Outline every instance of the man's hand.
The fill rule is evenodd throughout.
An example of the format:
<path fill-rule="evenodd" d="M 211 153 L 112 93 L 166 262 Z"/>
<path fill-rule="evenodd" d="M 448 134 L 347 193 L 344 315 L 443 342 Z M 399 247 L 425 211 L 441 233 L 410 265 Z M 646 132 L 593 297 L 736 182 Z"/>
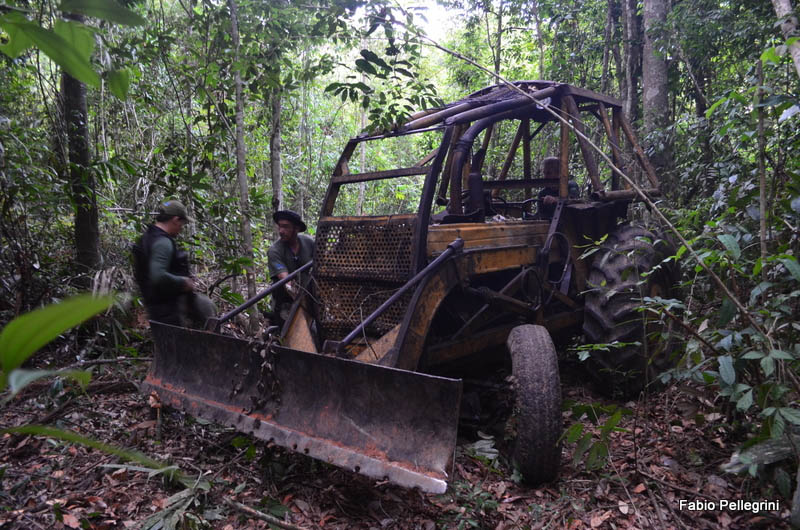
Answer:
<path fill-rule="evenodd" d="M 295 284 L 294 281 L 290 281 L 285 284 L 285 288 L 288 294 L 294 299 L 297 297 L 299 290 Z"/>
<path fill-rule="evenodd" d="M 543 204 L 548 205 L 556 205 L 559 199 L 557 196 L 549 195 L 545 195 L 543 198 Z"/>
<path fill-rule="evenodd" d="M 184 282 L 183 290 L 186 292 L 193 292 L 195 288 L 195 285 L 193 279 L 187 277 Z"/>

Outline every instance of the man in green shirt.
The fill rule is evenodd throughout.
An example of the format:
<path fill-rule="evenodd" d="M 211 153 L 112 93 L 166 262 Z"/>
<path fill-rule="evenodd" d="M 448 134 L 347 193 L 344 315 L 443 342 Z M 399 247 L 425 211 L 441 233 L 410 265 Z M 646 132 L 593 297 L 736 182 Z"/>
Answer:
<path fill-rule="evenodd" d="M 273 282 L 281 280 L 300 267 L 313 260 L 314 248 L 314 240 L 310 236 L 300 233 L 306 230 L 306 225 L 298 214 L 290 210 L 283 210 L 273 213 L 273 219 L 277 226 L 279 238 L 270 248 L 268 252 L 268 265 L 270 277 Z M 306 275 L 297 281 L 293 280 L 273 293 L 273 309 L 281 326 L 288 317 L 288 313 L 294 299 L 299 293 L 299 286 L 305 284 Z"/>
<path fill-rule="evenodd" d="M 138 279 L 150 320 L 153 320 L 173 325 L 202 327 L 208 317 L 212 316 L 217 312 L 212 301 L 206 296 L 195 292 L 195 283 L 189 272 L 188 254 L 179 247 L 174 239 L 191 219 L 188 215 L 185 206 L 177 200 L 167 200 L 159 205 L 155 223 L 151 224 L 141 238 L 139 244 L 143 258 L 143 271 L 138 272 Z"/>

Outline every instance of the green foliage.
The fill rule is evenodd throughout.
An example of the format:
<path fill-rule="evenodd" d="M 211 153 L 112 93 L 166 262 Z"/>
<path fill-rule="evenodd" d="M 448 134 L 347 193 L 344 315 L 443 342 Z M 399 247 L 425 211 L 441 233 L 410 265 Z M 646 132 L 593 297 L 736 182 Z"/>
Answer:
<path fill-rule="evenodd" d="M 696 265 L 690 289 L 694 299 L 687 306 L 685 316 L 698 332 L 697 337 L 687 340 L 683 365 L 666 378 L 691 379 L 708 385 L 732 405 L 728 409 L 732 425 L 748 426 L 751 436 L 750 443 L 782 436 L 788 424 L 797 424 L 800 416 L 796 407 L 800 344 L 800 328 L 795 321 L 800 301 L 800 268 L 797 263 L 798 243 L 796 232 L 800 213 L 793 205 L 800 194 L 797 159 L 787 154 L 800 146 L 795 124 L 797 100 L 781 75 L 776 75 L 784 58 L 777 47 L 768 46 L 760 56 L 766 77 L 766 86 L 759 83 L 753 70 L 748 70 L 737 86 L 732 86 L 705 111 L 705 118 L 715 122 L 709 136 L 709 144 L 714 150 L 727 153 L 711 166 L 714 186 L 709 195 L 697 201 L 696 211 L 680 219 L 682 228 L 703 262 L 724 280 L 745 307 L 756 327 L 741 315 L 730 298 L 721 296 L 708 281 L 702 268 Z M 758 167 L 759 151 L 757 121 L 759 108 L 763 113 L 766 126 L 764 136 L 767 195 L 761 198 Z M 761 215 L 759 203 L 762 199 L 766 204 L 765 233 L 760 232 Z M 760 253 L 760 240 L 765 237 L 766 254 Z"/>
<path fill-rule="evenodd" d="M 608 460 L 609 447 L 612 442 L 610 433 L 617 432 L 627 432 L 627 430 L 618 426 L 623 416 L 632 414 L 631 410 L 619 406 L 615 404 L 607 405 L 600 403 L 581 403 L 570 400 L 566 400 L 563 405 L 564 410 L 570 411 L 570 415 L 573 422 L 564 432 L 561 439 L 570 444 L 576 444 L 573 453 L 573 466 L 577 467 L 582 460 L 587 470 L 594 471 L 604 468 Z"/>
<path fill-rule="evenodd" d="M 62 0 L 59 9 L 64 12 L 69 13 L 77 13 L 119 24 L 131 26 L 145 25 L 146 21 L 141 16 L 117 3 L 115 0 Z"/>
<path fill-rule="evenodd" d="M 12 393 L 2 402 L 5 403 L 25 386 L 35 380 L 47 376 L 65 376 L 74 378 L 86 387 L 92 374 L 87 371 L 24 370 L 17 368 L 43 345 L 51 341 L 61 333 L 109 307 L 115 301 L 113 296 L 96 297 L 85 295 L 67 300 L 24 315 L 13 320 L 0 332 L 0 362 L 1 372 L 0 391 L 4 390 L 7 383 Z M 120 448 L 67 430 L 41 425 L 23 425 L 0 430 L 0 434 L 20 434 L 46 437 L 50 439 L 82 445 L 139 465 L 110 465 L 106 466 L 147 472 L 150 477 L 162 475 L 168 480 L 177 484 L 182 484 L 185 488 L 168 500 L 163 510 L 149 517 L 143 524 L 142 528 L 151 528 L 160 523 L 169 528 L 174 528 L 178 520 L 189 518 L 202 522 L 197 516 L 185 512 L 192 504 L 198 502 L 196 497 L 199 492 L 207 492 L 211 487 L 209 482 L 199 477 L 188 477 L 178 467 L 161 463 L 140 452 Z"/>
<path fill-rule="evenodd" d="M 89 61 L 94 45 L 94 32 L 82 24 L 69 20 L 56 20 L 51 29 L 29 20 L 20 11 L 0 12 L 0 27 L 6 31 L 6 43 L 0 46 L 0 50 L 10 57 L 15 58 L 34 45 L 72 76 L 86 84 L 96 88 L 100 86 L 100 78 Z M 146 23 L 141 16 L 119 5 L 113 0 L 64 0 L 59 8 L 64 12 L 84 14 L 108 21 L 131 26 L 140 25 Z"/>
<path fill-rule="evenodd" d="M 484 528 L 487 522 L 486 517 L 498 509 L 499 503 L 492 492 L 485 490 L 481 484 L 470 484 L 466 482 L 458 481 L 452 483 L 452 491 L 446 495 L 451 497 L 454 504 L 460 508 L 454 516 L 441 519 L 440 524 L 449 528 L 463 529 L 468 528 Z"/>
<path fill-rule="evenodd" d="M 0 21 L 3 27 L 10 26 L 16 30 L 15 34 L 24 34 L 26 39 L 43 52 L 72 76 L 86 84 L 95 87 L 99 87 L 100 78 L 89 63 L 85 48 L 87 41 L 85 37 L 75 38 L 83 33 L 75 22 L 62 22 L 55 31 L 45 29 L 34 23 L 11 20 L 6 17 Z M 71 41 L 64 38 L 65 34 L 71 36 Z M 80 41 L 77 46 L 75 41 Z"/>
<path fill-rule="evenodd" d="M 29 313 L 15 319 L 5 326 L 0 334 L 0 391 L 4 390 L 8 383 L 12 383 L 12 390 L 15 394 L 27 383 L 43 375 L 31 373 L 15 373 L 24 362 L 39 349 L 65 331 L 81 323 L 109 307 L 113 302 L 113 296 L 94 297 L 90 295 L 83 295 Z"/>
<path fill-rule="evenodd" d="M 354 61 L 355 74 L 348 75 L 344 82 L 333 82 L 324 89 L 345 101 L 359 102 L 361 107 L 369 110 L 369 125 L 367 129 L 372 132 L 387 131 L 404 122 L 413 111 L 442 105 L 433 84 L 424 80 L 419 74 L 421 51 L 420 29 L 415 24 L 413 13 L 382 3 L 372 3 L 368 9 L 367 20 L 369 27 L 362 34 L 363 39 L 368 38 L 381 27 L 387 44 L 382 57 L 370 49 L 360 49 L 360 57 Z M 359 77 L 371 82 L 372 86 L 358 79 Z"/>

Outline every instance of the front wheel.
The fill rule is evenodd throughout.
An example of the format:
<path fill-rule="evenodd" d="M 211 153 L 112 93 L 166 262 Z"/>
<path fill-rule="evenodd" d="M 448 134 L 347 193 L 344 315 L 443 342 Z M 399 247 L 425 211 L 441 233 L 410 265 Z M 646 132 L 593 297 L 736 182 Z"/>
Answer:
<path fill-rule="evenodd" d="M 560 378 L 556 350 L 547 330 L 543 326 L 531 325 L 520 325 L 511 330 L 506 343 L 511 356 L 515 395 L 515 405 L 509 425 L 514 439 L 513 460 L 527 483 L 534 485 L 553 480 L 558 474 L 561 451 L 560 442 L 562 427 Z"/>

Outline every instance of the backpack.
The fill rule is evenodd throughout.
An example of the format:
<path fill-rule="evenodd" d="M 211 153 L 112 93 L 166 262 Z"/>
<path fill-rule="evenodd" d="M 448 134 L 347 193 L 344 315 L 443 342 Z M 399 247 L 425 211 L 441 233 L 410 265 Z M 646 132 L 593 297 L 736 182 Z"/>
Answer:
<path fill-rule="evenodd" d="M 146 286 L 149 282 L 149 248 L 145 245 L 144 236 L 139 236 L 134 243 L 129 243 L 129 249 L 134 278 L 142 293 L 145 293 Z"/>

